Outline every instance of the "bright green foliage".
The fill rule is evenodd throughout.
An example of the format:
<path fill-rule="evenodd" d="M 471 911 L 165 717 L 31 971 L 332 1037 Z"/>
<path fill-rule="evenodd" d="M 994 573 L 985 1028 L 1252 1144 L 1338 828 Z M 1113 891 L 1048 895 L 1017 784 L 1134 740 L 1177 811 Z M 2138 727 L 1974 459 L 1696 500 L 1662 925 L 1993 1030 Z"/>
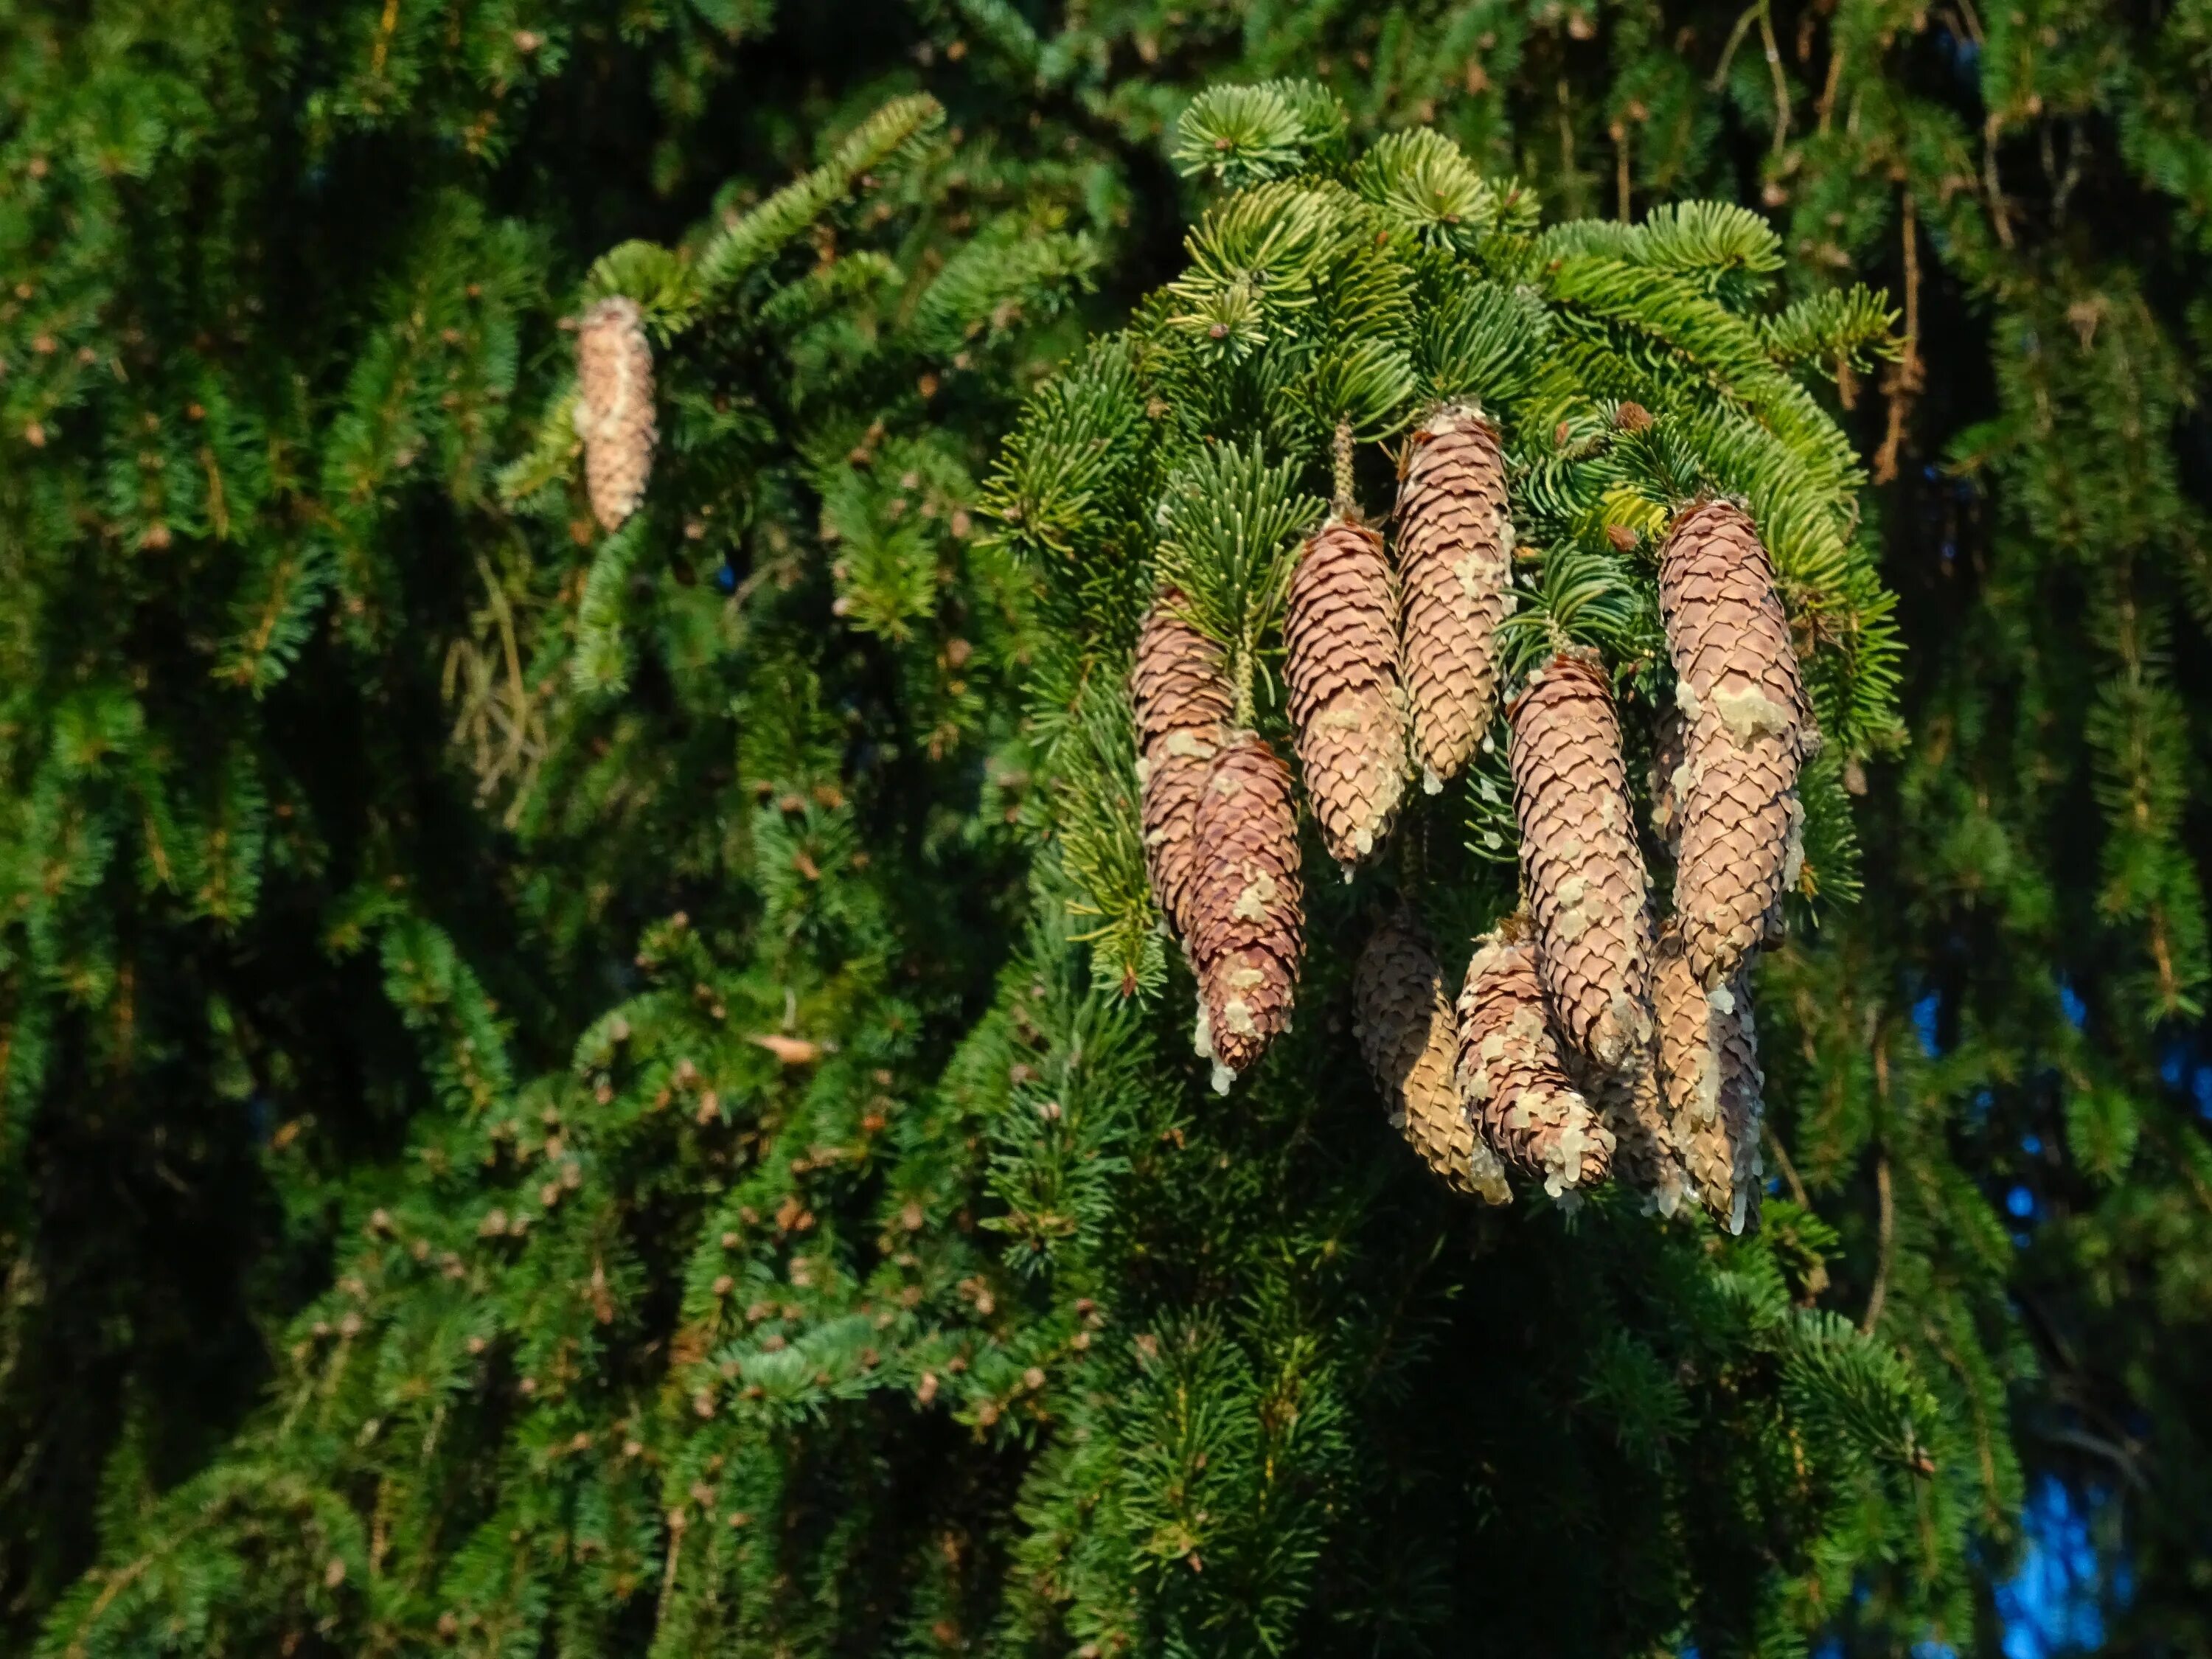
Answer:
<path fill-rule="evenodd" d="M 1536 234 L 1531 195 L 1515 181 L 1487 182 L 1448 140 L 1413 132 L 1384 139 L 1352 166 L 1329 161 L 1330 146 L 1240 155 L 1237 173 L 1261 181 L 1214 203 L 1190 234 L 1191 269 L 1138 308 L 1139 322 L 1040 393 L 1008 447 L 993 489 L 1008 542 L 1043 576 L 1051 634 L 1040 663 L 1048 756 L 1072 809 L 1060 821 L 1109 978 L 1154 981 L 1158 915 L 1128 840 L 1134 757 L 1118 701 L 1138 621 L 1160 586 L 1177 590 L 1194 625 L 1224 646 L 1241 720 L 1287 746 L 1280 690 L 1271 667 L 1291 568 L 1333 495 L 1340 511 L 1382 507 L 1391 484 L 1373 441 L 1402 434 L 1439 401 L 1473 401 L 1503 428 L 1522 580 L 1508 655 L 1523 672 L 1571 643 L 1606 647 L 1638 732 L 1674 699 L 1656 598 L 1656 547 L 1674 514 L 1704 494 L 1740 495 L 1767 532 L 1791 615 L 1811 645 L 1804 665 L 1829 753 L 1808 795 L 1815 823 L 1801 891 L 1848 890 L 1856 859 L 1839 773 L 1896 738 L 1892 607 L 1855 532 L 1861 475 L 1845 438 L 1772 351 L 1760 304 L 1781 255 L 1764 221 L 1740 209 L 1702 202 L 1665 210 L 1636 228 L 1584 220 Z M 1272 87 L 1209 93 L 1183 121 L 1178 153 L 1204 157 L 1211 124 L 1227 115 L 1293 131 L 1310 96 Z M 1442 886 L 1466 829 L 1456 795 L 1406 833 Z M 1856 296 L 1860 332 L 1837 339 L 1841 352 L 1881 347 L 1886 316 Z M 1512 841 L 1486 815 L 1475 835 L 1491 860 L 1510 859 Z"/>

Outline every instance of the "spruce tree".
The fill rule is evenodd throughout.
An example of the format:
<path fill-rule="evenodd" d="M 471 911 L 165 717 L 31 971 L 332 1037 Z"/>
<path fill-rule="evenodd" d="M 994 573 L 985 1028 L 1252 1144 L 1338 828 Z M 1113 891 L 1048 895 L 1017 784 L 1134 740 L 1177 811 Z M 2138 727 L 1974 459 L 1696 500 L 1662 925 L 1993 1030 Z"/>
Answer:
<path fill-rule="evenodd" d="M 1784 562 L 1849 641 L 1813 659 L 1837 764 L 1887 730 L 1879 602 L 1850 541 L 1849 461 L 1757 324 L 1765 229 L 1740 210 L 1690 208 L 1635 234 L 1588 222 L 1537 234 L 1533 204 L 1437 140 L 1352 150 L 1326 95 L 1298 88 L 1219 94 L 1186 123 L 1188 155 L 1258 176 L 1201 220 L 1190 270 L 1039 395 L 1001 462 L 975 575 L 998 583 L 1002 647 L 1024 654 L 1030 719 L 995 787 L 1038 856 L 1025 937 L 990 1006 L 939 1069 L 930 1034 L 943 1017 L 899 982 L 917 939 L 898 878 L 818 799 L 779 795 L 751 817 L 756 915 L 720 928 L 673 915 L 641 936 L 638 987 L 591 1025 L 567 1067 L 422 1114 L 407 1160 L 358 1187 L 333 1286 L 293 1322 L 270 1402 L 210 1468 L 157 1499 L 119 1462 L 105 1500 L 109 1560 L 61 1601 L 45 1638 L 53 1651 L 279 1647 L 949 1646 L 1040 1650 L 1418 1644 L 1480 1616 L 1502 1637 L 1598 1652 L 1692 1635 L 1741 1644 L 1820 1627 L 1875 1560 L 1883 1618 L 1962 1620 L 1973 1459 L 1921 1378 L 1830 1314 L 1795 1304 L 1826 1235 L 1784 1200 L 1753 1238 L 1659 1222 L 1626 1189 L 1510 1225 L 1436 1187 L 1386 1124 L 1346 1027 L 1359 890 L 1318 890 L 1298 1026 L 1222 1103 L 1203 1064 L 1170 1062 L 1188 1007 L 1152 931 L 1135 809 L 1126 653 L 1156 579 L 1180 583 L 1200 630 L 1223 646 L 1239 720 L 1277 721 L 1269 662 L 1292 556 L 1332 491 L 1343 509 L 1423 398 L 1485 397 L 1510 436 L 1521 520 L 1549 544 L 1524 578 L 1523 661 L 1583 638 L 1609 648 L 1628 702 L 1650 701 L 1661 667 L 1652 586 L 1607 531 L 1662 521 L 1688 492 L 1734 488 L 1764 503 Z M 1511 892 L 1501 865 L 1455 846 L 1478 779 L 1401 827 L 1395 884 L 1460 939 Z M 626 249 L 589 280 L 687 322 L 720 247 L 781 210 L 775 199 L 680 256 Z M 429 1065 L 483 1052 L 471 986 L 416 1005 Z M 1261 166 L 1211 124 L 1255 100 L 1305 125 Z M 556 392 L 536 459 L 508 478 L 526 496 L 570 420 Z M 1592 1515 L 1618 1510 L 1600 1581 L 1581 1571 Z M 624 659 L 584 621 L 571 680 Z M 1658 418 L 1619 419 L 1628 390 Z"/>

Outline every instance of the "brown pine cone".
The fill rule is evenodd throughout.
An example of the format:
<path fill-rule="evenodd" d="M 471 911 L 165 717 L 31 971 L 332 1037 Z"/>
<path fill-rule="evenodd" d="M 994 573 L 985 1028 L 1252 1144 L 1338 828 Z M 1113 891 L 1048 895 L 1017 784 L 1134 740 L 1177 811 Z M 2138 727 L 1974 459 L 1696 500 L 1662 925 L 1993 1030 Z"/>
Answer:
<path fill-rule="evenodd" d="M 1289 1025 L 1302 951 L 1303 916 L 1297 817 L 1288 769 L 1262 738 L 1247 731 L 1227 738 L 1200 800 L 1194 828 L 1200 863 L 1190 897 L 1189 951 L 1200 988 L 1198 1048 L 1217 1061 L 1216 1085 L 1221 1089 L 1259 1057 L 1269 1041 Z"/>
<path fill-rule="evenodd" d="M 1692 1192 L 1667 1113 L 1654 1057 L 1648 1051 L 1632 1071 L 1595 1078 L 1587 1091 L 1616 1142 L 1613 1169 L 1616 1178 L 1641 1197 L 1645 1209 L 1671 1217 Z"/>
<path fill-rule="evenodd" d="M 1686 731 L 1682 823 L 1674 898 L 1688 960 L 1700 983 L 1710 988 L 1727 982 L 1765 933 L 1768 916 L 1802 866 L 1802 811 L 1796 795 L 1799 770 L 1818 741 L 1770 559 L 1748 515 L 1730 502 L 1709 500 L 1678 519 L 1660 555 L 1659 592 Z"/>
<path fill-rule="evenodd" d="M 1535 675 L 1512 706 L 1510 760 L 1514 780 L 1522 878 L 1533 917 L 1536 959 L 1551 1014 L 1583 1071 L 1629 1076 L 1640 1066 L 1650 1037 L 1650 987 L 1651 937 L 1646 874 L 1637 840 L 1612 694 L 1602 667 L 1579 653 L 1561 653 Z"/>
<path fill-rule="evenodd" d="M 1233 702 L 1220 648 L 1176 613 L 1182 596 L 1170 589 L 1158 597 L 1139 632 L 1130 684 L 1140 749 L 1139 769 L 1144 847 L 1152 891 L 1179 938 L 1188 937 L 1189 899 L 1198 866 L 1195 838 L 1198 806 L 1216 758 Z"/>
<path fill-rule="evenodd" d="M 1464 766 L 1490 723 L 1497 694 L 1496 629 L 1514 606 L 1510 584 L 1514 533 L 1509 517 L 1503 453 L 1494 428 L 1472 407 L 1455 404 L 1438 410 L 1413 437 L 1401 479 L 1398 505 L 1404 678 L 1412 711 L 1414 752 L 1422 767 L 1425 789 L 1434 793 Z"/>
<path fill-rule="evenodd" d="M 1659 1076 L 1674 1142 L 1682 1153 L 1691 1180 L 1708 1210 L 1735 1234 L 1756 1230 L 1763 1190 L 1763 1158 L 1760 1143 L 1763 1079 L 1759 1070 L 1747 965 L 1728 986 L 1708 992 L 1698 983 L 1672 922 L 1659 937 L 1655 976 Z"/>
<path fill-rule="evenodd" d="M 1354 970 L 1355 1030 L 1369 1066 L 1391 1108 L 1392 1121 L 1426 1164 L 1457 1191 L 1473 1193 L 1496 1205 L 1512 1200 L 1501 1164 L 1486 1141 L 1478 1137 L 1455 1083 L 1458 1030 L 1439 966 L 1415 920 L 1401 910 L 1383 921 L 1370 937 Z"/>
<path fill-rule="evenodd" d="M 1381 843 L 1402 799 L 1406 769 L 1403 694 L 1398 682 L 1394 583 L 1380 537 L 1364 526 L 1339 520 L 1327 526 L 1310 540 L 1291 582 L 1285 624 L 1285 678 L 1304 779 L 1329 853 L 1347 870 Z"/>
<path fill-rule="evenodd" d="M 1457 1005 L 1458 1042 L 1457 1085 L 1480 1134 L 1510 1167 L 1541 1182 L 1551 1195 L 1594 1186 L 1607 1178 L 1614 1150 L 1614 1133 L 1600 1122 L 1567 1075 L 1546 1013 L 1533 951 L 1511 923 L 1478 941 Z"/>
<path fill-rule="evenodd" d="M 653 358 L 637 304 L 619 295 L 599 301 L 584 314 L 577 332 L 578 394 L 574 422 L 584 447 L 587 491 L 595 518 L 610 532 L 617 528 L 635 511 L 647 484 L 657 441 Z"/>

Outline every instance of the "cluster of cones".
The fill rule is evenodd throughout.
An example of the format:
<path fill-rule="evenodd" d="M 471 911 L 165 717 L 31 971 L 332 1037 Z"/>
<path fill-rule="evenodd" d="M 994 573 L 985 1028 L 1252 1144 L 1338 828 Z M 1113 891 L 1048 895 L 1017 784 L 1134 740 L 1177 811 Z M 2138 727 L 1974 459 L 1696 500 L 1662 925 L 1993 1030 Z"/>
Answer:
<path fill-rule="evenodd" d="M 1383 921 L 1364 951 L 1354 982 L 1363 1049 L 1411 1143 L 1454 1186 L 1503 1203 L 1513 1172 L 1561 1196 L 1618 1174 L 1662 1212 L 1698 1200 L 1735 1231 L 1754 1224 L 1760 1190 L 1760 1085 L 1747 976 L 1802 860 L 1797 775 L 1817 740 L 1770 559 L 1748 515 L 1728 501 L 1706 500 L 1680 515 L 1660 551 L 1659 589 L 1678 697 L 1655 737 L 1654 827 L 1675 858 L 1673 915 L 1659 921 L 1638 837 L 1611 680 L 1592 653 L 1562 649 L 1533 674 L 1507 710 L 1524 897 L 1522 911 L 1478 943 L 1455 1006 L 1435 955 L 1407 912 Z M 1348 872 L 1386 838 L 1413 776 L 1432 793 L 1464 767 L 1492 721 L 1498 688 L 1498 626 L 1511 609 L 1512 534 L 1498 435 L 1471 408 L 1450 407 L 1415 433 L 1401 483 L 1395 566 L 1375 531 L 1339 517 L 1310 538 L 1293 578 L 1285 629 L 1285 676 L 1300 769 L 1325 848 Z M 1222 651 L 1187 622 L 1172 592 L 1162 594 L 1140 635 L 1132 685 L 1140 744 L 1145 845 L 1153 887 L 1200 981 L 1199 1043 L 1224 1089 L 1289 1023 L 1303 945 L 1296 791 L 1288 769 L 1263 738 L 1235 725 Z"/>

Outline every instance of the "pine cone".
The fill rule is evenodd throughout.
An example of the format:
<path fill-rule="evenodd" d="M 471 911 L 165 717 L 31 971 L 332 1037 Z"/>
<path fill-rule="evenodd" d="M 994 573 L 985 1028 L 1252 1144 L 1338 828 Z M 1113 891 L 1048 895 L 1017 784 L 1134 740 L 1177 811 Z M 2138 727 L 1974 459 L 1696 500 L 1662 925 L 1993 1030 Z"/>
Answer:
<path fill-rule="evenodd" d="M 1310 538 L 1292 580 L 1285 627 L 1285 675 L 1304 779 L 1329 853 L 1347 869 L 1381 842 L 1402 799 L 1406 769 L 1403 694 L 1398 683 L 1394 586 L 1380 537 L 1364 526 L 1336 520 Z"/>
<path fill-rule="evenodd" d="M 1660 553 L 1659 592 L 1686 732 L 1682 827 L 1674 898 L 1687 957 L 1700 984 L 1711 988 L 1728 981 L 1766 932 L 1767 918 L 1802 865 L 1802 811 L 1796 794 L 1799 769 L 1818 741 L 1770 560 L 1747 514 L 1729 502 L 1711 500 L 1680 518 Z"/>
<path fill-rule="evenodd" d="M 1301 956 L 1303 918 L 1297 818 L 1291 776 L 1265 740 L 1248 731 L 1228 738 L 1213 768 L 1194 823 L 1200 866 L 1190 896 L 1189 950 L 1200 988 L 1198 1049 L 1217 1060 L 1216 1085 L 1225 1091 L 1229 1079 L 1248 1068 L 1274 1036 L 1288 1028 Z"/>
<path fill-rule="evenodd" d="M 1439 966 L 1413 918 L 1401 910 L 1382 923 L 1370 939 L 1357 964 L 1353 984 L 1358 1040 L 1370 1071 L 1392 1109 L 1392 1120 L 1429 1167 L 1458 1191 L 1474 1193 L 1495 1205 L 1511 1202 L 1502 1165 L 1486 1141 L 1478 1137 L 1455 1083 L 1457 1029 Z"/>
<path fill-rule="evenodd" d="M 578 392 L 574 423 L 584 446 L 587 489 L 595 518 L 610 532 L 619 527 L 636 508 L 647 487 L 657 441 L 653 357 L 636 303 L 619 295 L 599 301 L 583 315 L 577 336 Z"/>
<path fill-rule="evenodd" d="M 1440 410 L 1413 434 L 1400 489 L 1398 549 L 1402 592 L 1402 659 L 1413 718 L 1414 753 L 1424 769 L 1424 787 L 1434 793 L 1464 766 L 1491 721 L 1497 690 L 1496 629 L 1512 607 L 1510 574 L 1514 534 L 1509 517 L 1503 454 L 1495 431 L 1474 409 L 1454 405 Z"/>
<path fill-rule="evenodd" d="M 1587 1091 L 1616 1142 L 1613 1169 L 1616 1178 L 1642 1198 L 1645 1209 L 1671 1217 L 1692 1190 L 1667 1114 L 1655 1060 L 1648 1049 L 1632 1070 L 1598 1077 Z"/>
<path fill-rule="evenodd" d="M 1198 806 L 1218 753 L 1233 701 L 1220 648 L 1175 613 L 1182 596 L 1170 590 L 1159 595 L 1140 629 L 1129 686 L 1139 732 L 1142 827 L 1147 868 L 1153 892 L 1179 938 L 1188 938 L 1189 900 L 1199 867 L 1195 838 Z"/>
<path fill-rule="evenodd" d="M 1602 668 L 1578 654 L 1560 653 L 1534 677 L 1513 706 L 1510 750 L 1522 876 L 1534 919 L 1537 962 L 1552 1018 L 1591 1073 L 1627 1075 L 1638 1068 L 1650 1041 L 1650 927 L 1646 875 L 1636 836 L 1613 701 Z"/>
<path fill-rule="evenodd" d="M 1546 1012 L 1533 951 L 1510 924 L 1478 941 L 1457 1006 L 1459 1035 L 1456 1083 L 1480 1134 L 1509 1165 L 1538 1180 L 1553 1196 L 1601 1182 L 1610 1170 L 1615 1136 L 1595 1116 L 1566 1075 Z"/>
<path fill-rule="evenodd" d="M 1706 1206 L 1733 1234 L 1756 1230 L 1763 1189 L 1763 1159 L 1760 1146 L 1762 1076 L 1759 1066 L 1747 966 L 1729 985 L 1708 992 L 1698 983 L 1672 922 L 1659 939 L 1655 975 L 1659 1074 L 1674 1139 L 1686 1164 L 1689 1176 Z"/>

